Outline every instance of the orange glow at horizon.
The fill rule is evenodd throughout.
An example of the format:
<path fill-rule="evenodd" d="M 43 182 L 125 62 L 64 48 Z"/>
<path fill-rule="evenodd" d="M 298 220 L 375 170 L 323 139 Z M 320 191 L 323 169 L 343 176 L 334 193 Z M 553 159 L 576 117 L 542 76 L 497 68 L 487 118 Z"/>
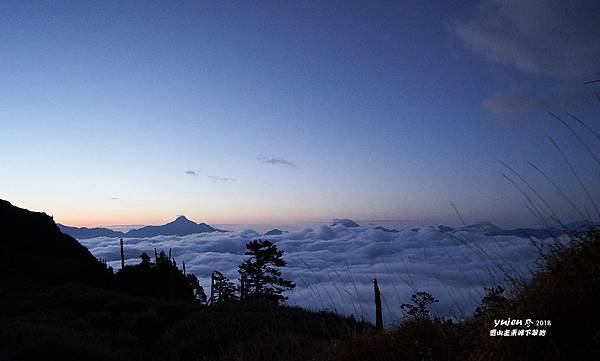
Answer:
<path fill-rule="evenodd" d="M 55 222 L 74 227 L 86 227 L 90 228 L 129 225 L 160 225 L 168 223 L 174 220 L 178 215 L 185 215 L 188 219 L 197 223 L 218 224 L 270 224 L 292 222 L 328 221 L 327 217 L 310 216 L 302 217 L 295 216 L 256 214 L 252 216 L 245 214 L 236 214 L 234 213 L 209 216 L 182 213 L 168 216 L 162 215 L 144 215 L 138 214 L 121 216 L 113 214 L 74 214 L 54 215 Z"/>

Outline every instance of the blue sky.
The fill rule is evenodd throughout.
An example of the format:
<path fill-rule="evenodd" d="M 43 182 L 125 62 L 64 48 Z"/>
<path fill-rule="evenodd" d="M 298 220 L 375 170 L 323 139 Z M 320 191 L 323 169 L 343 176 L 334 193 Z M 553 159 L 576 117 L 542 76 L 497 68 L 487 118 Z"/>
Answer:
<path fill-rule="evenodd" d="M 565 127 L 546 114 L 549 109 L 566 118 L 569 111 L 600 131 L 594 85 L 581 84 L 600 77 L 600 46 L 596 42 L 598 6 L 584 2 L 526 1 L 459 3 L 410 1 L 394 2 L 137 2 L 3 2 L 0 6 L 0 167 L 0 197 L 24 207 L 45 211 L 63 223 L 77 225 L 145 224 L 166 222 L 178 214 L 213 223 L 269 223 L 322 220 L 341 218 L 457 223 L 450 201 L 455 203 L 468 221 L 489 220 L 505 226 L 538 223 L 526 208 L 523 196 L 500 174 L 499 158 L 520 171 L 553 204 L 561 217 L 569 220 L 577 217 L 554 189 L 526 164 L 529 160 L 542 167 L 581 208 L 594 208 L 545 134 L 554 137 L 573 163 L 592 196 L 599 195 L 600 167 Z M 599 140 L 576 123 L 571 123 L 594 152 L 600 150 Z"/>

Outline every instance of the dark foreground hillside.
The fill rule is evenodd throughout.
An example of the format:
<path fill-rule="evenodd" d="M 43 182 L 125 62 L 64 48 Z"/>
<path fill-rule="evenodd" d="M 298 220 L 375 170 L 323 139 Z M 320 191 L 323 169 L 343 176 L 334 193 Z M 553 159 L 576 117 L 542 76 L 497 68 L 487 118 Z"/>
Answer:
<path fill-rule="evenodd" d="M 71 360 L 326 360 L 334 345 L 342 339 L 370 327 L 352 319 L 325 312 L 313 312 L 293 307 L 286 307 L 258 300 L 243 302 L 228 302 L 207 306 L 194 301 L 183 292 L 171 292 L 169 297 L 163 297 L 157 292 L 140 292 L 140 287 L 130 287 L 132 267 L 128 277 L 117 277 L 74 239 L 61 233 L 50 216 L 18 208 L 5 201 L 0 201 L 0 210 L 2 259 L 0 263 L 2 285 L 0 295 L 0 360 L 37 360 L 48 359 Z M 159 273 L 147 272 L 158 275 L 153 285 L 148 278 L 144 279 L 144 287 L 160 290 L 159 282 L 164 282 Z"/>
<path fill-rule="evenodd" d="M 0 200 L 0 245 L 3 257 L 0 263 L 0 270 L 2 274 L 9 282 L 22 281 L 55 284 L 78 281 L 100 286 L 107 286 L 110 281 L 111 274 L 105 266 L 100 262 L 83 246 L 76 240 L 61 232 L 51 217 L 43 213 L 33 212 L 13 206 L 5 200 Z"/>
<path fill-rule="evenodd" d="M 358 326 L 353 321 L 328 313 L 314 313 L 298 308 L 243 304 L 200 307 L 188 303 L 161 301 L 155 299 L 132 297 L 125 294 L 78 284 L 47 286 L 30 284 L 3 288 L 0 303 L 3 310 L 0 351 L 1 360 L 32 360 L 49 359 L 72 360 L 317 360 L 326 358 L 334 340 L 354 332 Z"/>

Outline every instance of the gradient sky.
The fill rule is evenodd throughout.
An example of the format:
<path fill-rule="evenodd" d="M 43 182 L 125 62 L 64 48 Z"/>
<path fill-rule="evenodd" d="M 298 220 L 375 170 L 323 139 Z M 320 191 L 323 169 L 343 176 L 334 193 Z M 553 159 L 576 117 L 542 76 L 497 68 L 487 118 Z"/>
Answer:
<path fill-rule="evenodd" d="M 503 177 L 497 160 L 505 161 L 526 177 L 566 221 L 578 217 L 565 201 L 526 161 L 536 163 L 583 209 L 594 210 L 577 181 L 546 135 L 552 136 L 569 157 L 593 197 L 600 196 L 600 166 L 569 131 L 545 112 L 549 110 L 565 118 L 594 152 L 600 151 L 600 141 L 566 115 L 569 111 L 600 132 L 595 85 L 582 83 L 600 78 L 600 4 L 588 1 L 515 0 L 452 3 L 446 1 L 344 2 L 261 1 L 257 2 L 163 1 L 42 2 L 2 1 L 0 14 L 0 197 L 20 206 L 47 212 L 60 222 L 78 226 L 163 223 L 182 213 L 195 220 L 213 223 L 268 223 L 325 220 L 343 217 L 359 219 L 458 223 L 450 202 L 454 202 L 468 222 L 488 220 L 504 226 L 539 223 L 528 211 L 524 197 Z"/>

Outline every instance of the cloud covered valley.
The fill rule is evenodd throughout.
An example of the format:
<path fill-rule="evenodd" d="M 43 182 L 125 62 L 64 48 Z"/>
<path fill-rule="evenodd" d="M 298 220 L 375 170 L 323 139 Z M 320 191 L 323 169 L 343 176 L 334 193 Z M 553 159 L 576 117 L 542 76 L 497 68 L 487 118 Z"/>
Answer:
<path fill-rule="evenodd" d="M 372 279 L 377 277 L 381 289 L 385 321 L 389 323 L 403 317 L 399 305 L 409 301 L 410 295 L 417 291 L 428 291 L 441 301 L 432 308 L 437 314 L 459 318 L 470 314 L 479 303 L 486 286 L 506 283 L 506 274 L 526 278 L 530 277 L 540 255 L 530 239 L 513 236 L 491 236 L 475 231 L 446 231 L 437 227 L 429 227 L 395 233 L 380 229 L 361 227 L 345 227 L 342 223 L 332 226 L 325 225 L 272 236 L 263 236 L 252 230 L 222 233 L 218 232 L 193 234 L 185 236 L 158 236 L 150 238 L 124 238 L 126 263 L 135 264 L 143 252 L 153 256 L 155 247 L 159 251 L 171 251 L 179 266 L 185 261 L 187 271 L 196 274 L 208 294 L 210 287 L 210 274 L 217 269 L 233 280 L 238 279 L 237 266 L 248 256 L 244 255 L 246 242 L 259 238 L 272 240 L 284 253 L 284 258 L 289 262 L 282 275 L 298 284 L 295 290 L 287 292 L 288 303 L 312 309 L 327 309 L 372 320 L 374 315 Z M 119 238 L 98 237 L 80 241 L 98 258 L 104 260 L 116 270 L 120 268 Z"/>

